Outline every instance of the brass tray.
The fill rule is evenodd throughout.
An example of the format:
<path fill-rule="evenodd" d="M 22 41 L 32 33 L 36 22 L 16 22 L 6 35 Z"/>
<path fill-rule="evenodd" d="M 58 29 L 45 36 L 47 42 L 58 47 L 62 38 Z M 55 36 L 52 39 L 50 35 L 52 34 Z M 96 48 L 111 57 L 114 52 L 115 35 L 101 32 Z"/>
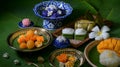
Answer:
<path fill-rule="evenodd" d="M 49 61 L 50 65 L 53 67 L 58 67 L 59 65 L 58 60 L 57 62 L 56 56 L 57 56 L 62 53 L 70 54 L 76 56 L 77 58 L 77 60 L 74 66 L 74 67 L 78 67 L 82 66 L 85 60 L 84 54 L 80 51 L 72 48 L 65 48 L 61 49 L 58 49 L 54 51 L 50 54 Z"/>
<path fill-rule="evenodd" d="M 7 39 L 7 42 L 11 49 L 12 48 L 14 50 L 24 52 L 31 52 L 40 50 L 47 47 L 47 46 L 51 44 L 53 38 L 52 37 L 51 33 L 49 33 L 46 29 L 35 27 L 27 27 L 29 28 L 24 28 L 16 31 L 10 34 Z M 25 32 L 29 30 L 36 30 L 39 32 L 37 33 L 41 35 L 45 38 L 45 42 L 43 42 L 43 46 L 39 47 L 40 48 L 26 49 L 20 49 L 19 47 L 19 43 L 18 45 L 17 39 L 19 36 L 20 35 L 25 33 L 27 33 Z"/>

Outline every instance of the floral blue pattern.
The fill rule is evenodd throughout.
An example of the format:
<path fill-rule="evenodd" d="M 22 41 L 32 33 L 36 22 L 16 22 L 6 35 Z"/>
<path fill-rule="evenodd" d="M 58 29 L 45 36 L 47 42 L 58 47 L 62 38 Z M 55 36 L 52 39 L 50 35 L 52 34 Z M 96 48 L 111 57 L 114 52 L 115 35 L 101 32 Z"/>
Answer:
<path fill-rule="evenodd" d="M 65 18 L 72 13 L 73 8 L 70 6 L 71 5 L 62 1 L 43 1 L 45 2 L 41 2 L 35 5 L 35 7 L 33 9 L 34 13 L 41 18 L 49 20 L 55 20 Z M 46 7 L 50 7 L 48 6 L 52 5 L 52 8 L 55 9 L 56 6 L 57 8 L 65 11 L 65 14 L 63 16 L 51 17 L 42 15 L 42 11 L 44 11 Z M 53 8 L 53 4 L 55 7 Z M 59 10 L 59 12 L 60 12 L 60 11 Z"/>
<path fill-rule="evenodd" d="M 41 2 L 35 5 L 35 7 L 33 9 L 34 12 L 36 16 L 37 16 L 44 19 L 43 24 L 43 28 L 47 29 L 48 30 L 54 30 L 61 27 L 62 25 L 61 19 L 62 20 L 72 13 L 73 9 L 70 5 L 71 4 L 66 3 L 62 1 L 43 1 L 45 2 Z"/>

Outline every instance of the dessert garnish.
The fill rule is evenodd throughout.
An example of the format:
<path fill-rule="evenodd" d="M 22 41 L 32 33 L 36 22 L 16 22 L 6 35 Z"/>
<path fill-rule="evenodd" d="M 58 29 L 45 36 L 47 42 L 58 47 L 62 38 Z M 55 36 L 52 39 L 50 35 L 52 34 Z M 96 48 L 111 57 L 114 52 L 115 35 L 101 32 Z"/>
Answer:
<path fill-rule="evenodd" d="M 93 31 L 89 33 L 89 38 L 91 39 L 95 38 L 95 40 L 99 40 L 106 39 L 110 36 L 108 32 L 109 30 L 110 32 L 110 28 L 107 26 L 103 26 L 100 31 L 100 28 L 97 26 L 96 26 L 91 30 Z"/>

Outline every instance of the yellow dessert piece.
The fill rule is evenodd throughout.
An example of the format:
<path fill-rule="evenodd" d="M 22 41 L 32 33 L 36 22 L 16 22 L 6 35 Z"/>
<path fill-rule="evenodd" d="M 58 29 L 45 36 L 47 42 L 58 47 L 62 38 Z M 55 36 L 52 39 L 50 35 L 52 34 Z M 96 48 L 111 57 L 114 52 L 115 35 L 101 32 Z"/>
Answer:
<path fill-rule="evenodd" d="M 34 42 L 35 41 L 30 40 L 28 42 L 27 40 L 27 45 L 28 49 L 31 49 L 35 47 Z"/>
<path fill-rule="evenodd" d="M 76 57 L 75 56 L 71 56 L 67 59 L 70 61 L 75 62 L 76 61 Z"/>
<path fill-rule="evenodd" d="M 36 41 L 35 44 L 36 47 L 41 47 L 42 46 L 42 42 L 40 41 Z"/>
<path fill-rule="evenodd" d="M 24 42 L 20 44 L 20 48 L 23 49 L 27 48 L 27 44 Z"/>
<path fill-rule="evenodd" d="M 70 61 L 68 61 L 65 63 L 65 67 L 74 67 L 74 62 Z"/>
<path fill-rule="evenodd" d="M 110 38 L 105 40 L 104 40 L 100 42 L 97 46 L 97 49 L 99 53 L 101 53 L 105 50 L 111 50 L 115 51 L 120 57 L 120 39 L 114 38 Z"/>

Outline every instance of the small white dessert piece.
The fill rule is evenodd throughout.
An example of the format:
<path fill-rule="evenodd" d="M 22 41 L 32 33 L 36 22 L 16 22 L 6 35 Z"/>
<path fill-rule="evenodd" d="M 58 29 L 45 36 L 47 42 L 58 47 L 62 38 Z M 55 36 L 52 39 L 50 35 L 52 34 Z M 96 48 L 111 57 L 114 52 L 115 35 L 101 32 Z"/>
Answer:
<path fill-rule="evenodd" d="M 74 29 L 72 28 L 64 28 L 62 31 L 62 35 L 69 39 L 73 39 L 74 33 Z"/>
<path fill-rule="evenodd" d="M 82 28 L 77 29 L 75 31 L 74 38 L 77 40 L 84 40 L 86 36 L 87 32 L 87 31 Z"/>

